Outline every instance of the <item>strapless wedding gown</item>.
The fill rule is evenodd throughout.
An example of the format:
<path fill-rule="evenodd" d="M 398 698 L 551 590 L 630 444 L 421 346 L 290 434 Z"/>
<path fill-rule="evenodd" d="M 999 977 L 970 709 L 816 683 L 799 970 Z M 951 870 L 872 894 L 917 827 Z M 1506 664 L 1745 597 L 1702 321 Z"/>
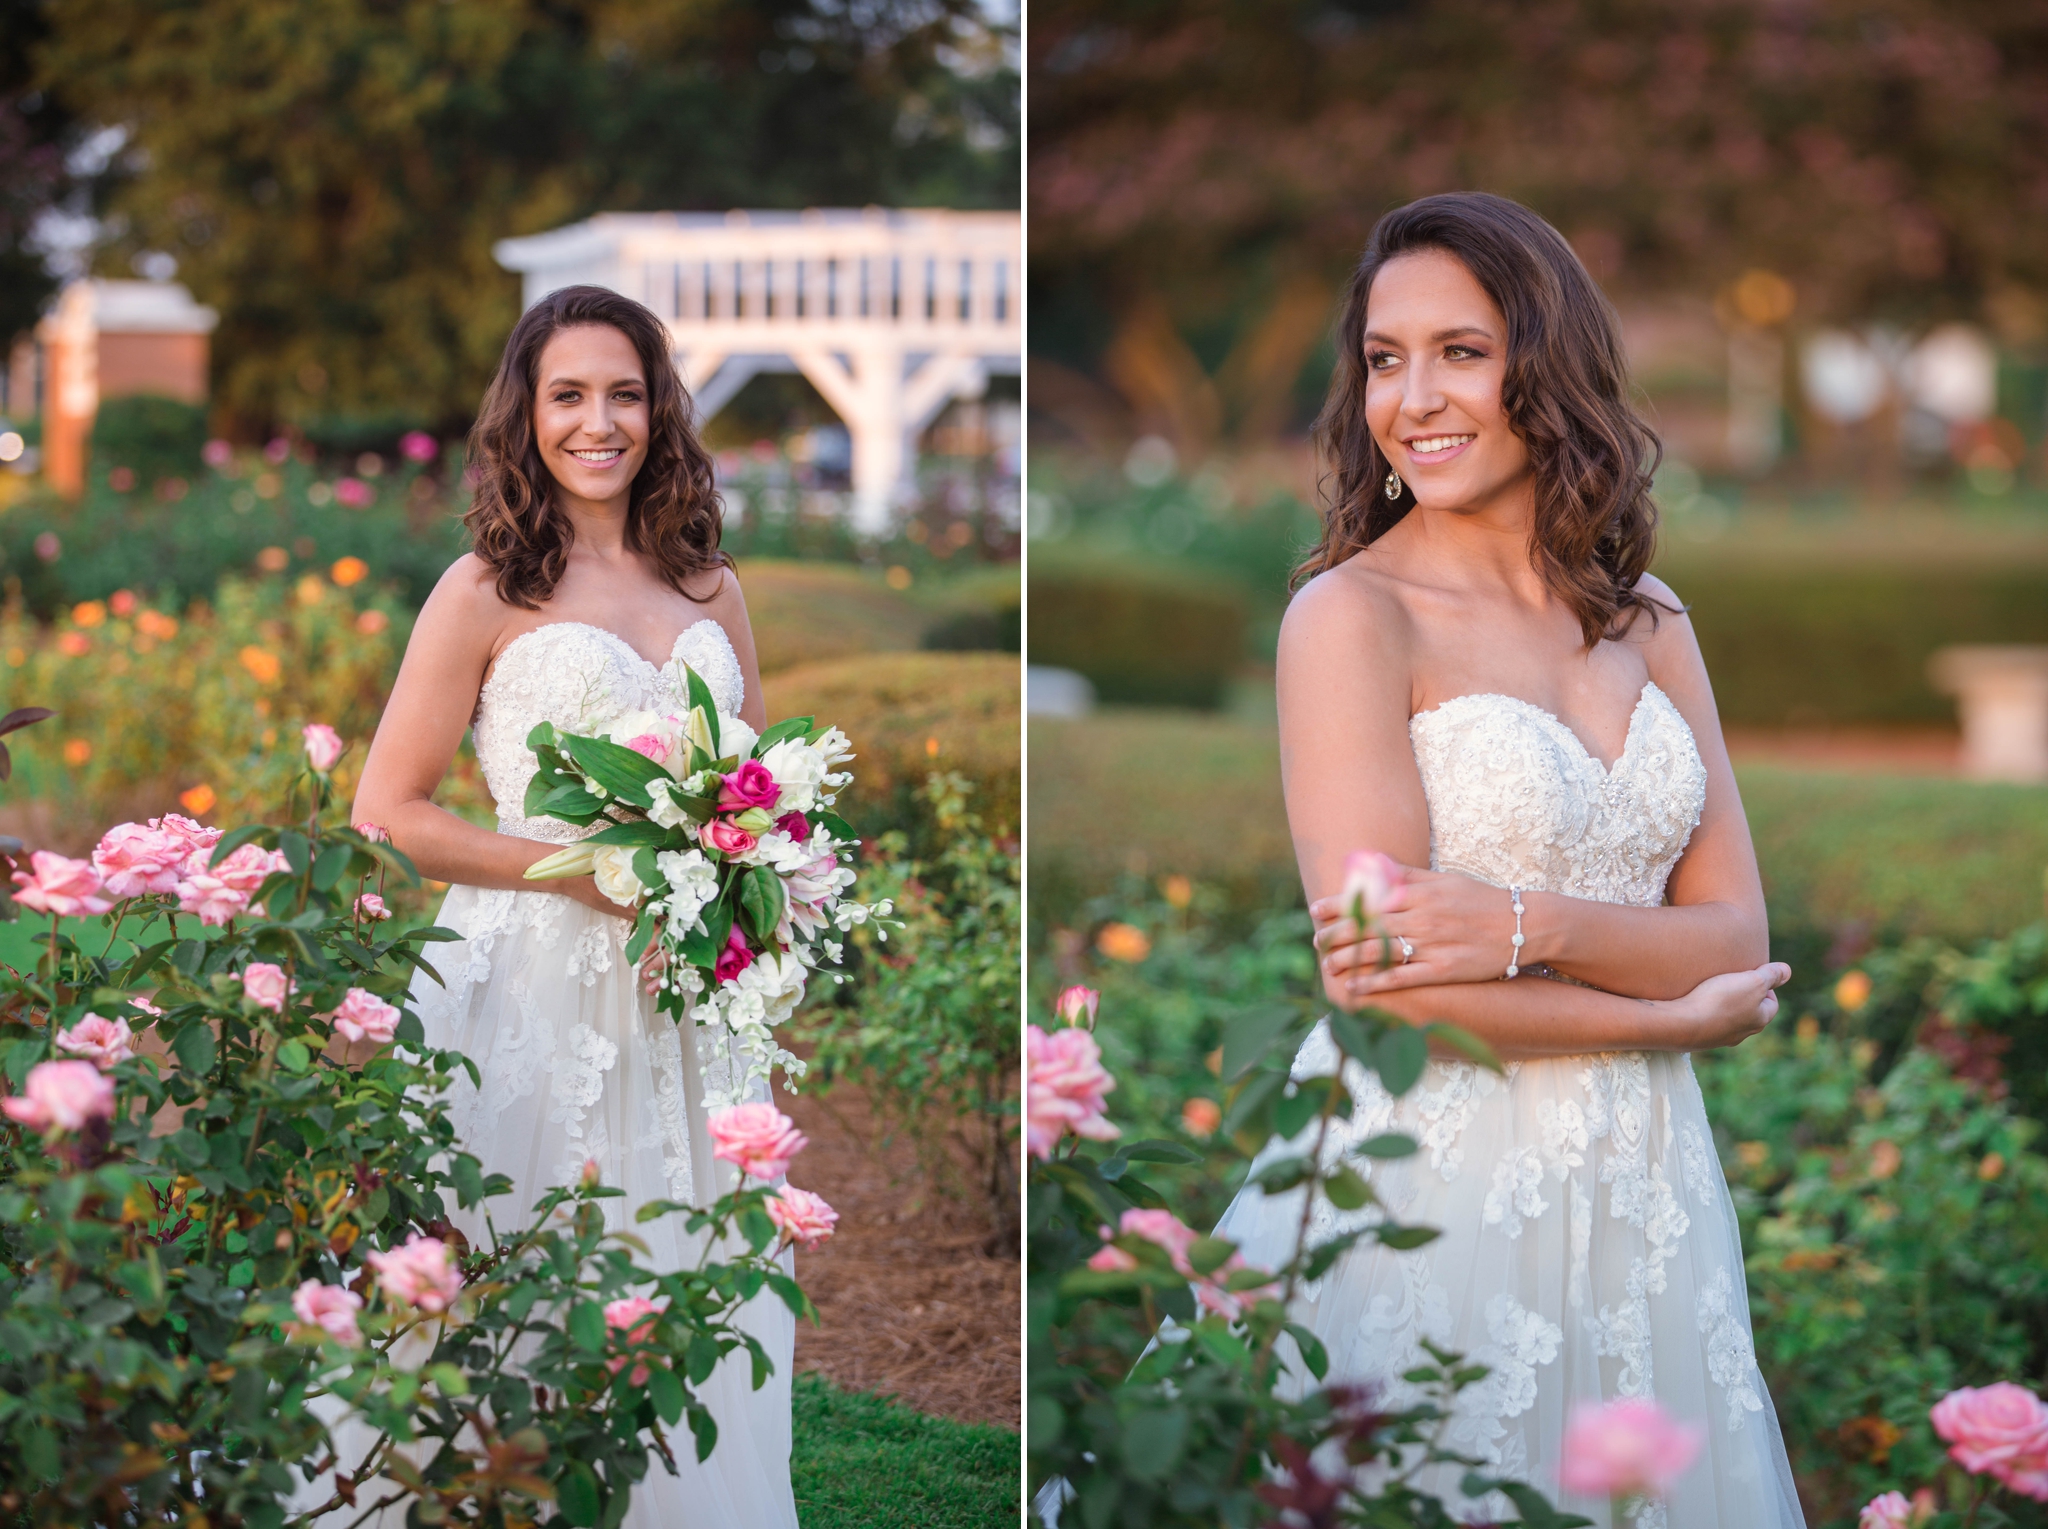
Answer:
<path fill-rule="evenodd" d="M 1491 1373 L 1463 1393 L 1445 1442 L 1608 1526 L 1609 1505 L 1558 1493 L 1561 1432 L 1575 1402 L 1652 1397 L 1674 1416 L 1707 1426 L 1702 1455 L 1669 1497 L 1628 1520 L 1637 1529 L 1799 1529 L 1804 1523 L 1772 1404 L 1755 1362 L 1738 1225 L 1688 1055 L 1621 1051 L 1506 1064 L 1506 1077 L 1464 1062 L 1432 1060 L 1416 1088 L 1397 1101 L 1355 1062 L 1345 1064 L 1356 1113 L 1333 1130 L 1326 1161 L 1379 1132 L 1404 1131 L 1421 1145 L 1417 1156 L 1386 1163 L 1352 1156 L 1398 1221 L 1440 1229 L 1439 1239 L 1410 1253 L 1359 1243 L 1301 1296 L 1294 1315 L 1328 1347 L 1331 1380 L 1373 1384 L 1391 1407 L 1419 1399 L 1401 1374 L 1426 1361 L 1422 1340 L 1462 1352 Z M 1558 718 L 1530 704 L 1500 695 L 1466 695 L 1413 718 L 1409 732 L 1431 815 L 1431 866 L 1499 885 L 1656 907 L 1704 804 L 1705 772 L 1687 722 L 1654 683 L 1641 692 L 1621 758 L 1605 769 Z M 1272 1197 L 1245 1188 L 1217 1227 L 1255 1265 L 1284 1262 L 1299 1227 L 1302 1190 Z M 1505 1500 L 1466 1501 L 1453 1468 L 1427 1483 L 1469 1520 L 1509 1515 Z M 1339 1058 L 1326 1026 L 1318 1026 L 1297 1056 L 1295 1076 L 1329 1075 Z M 1341 1213 L 1323 1200 L 1314 1211 L 1312 1242 L 1373 1219 L 1374 1212 Z M 1311 1133 L 1266 1155 L 1310 1150 Z"/>
<path fill-rule="evenodd" d="M 515 1189 L 486 1203 L 501 1232 L 527 1224 L 531 1206 L 551 1187 L 575 1182 L 589 1159 L 625 1196 L 601 1201 L 609 1226 L 644 1238 L 656 1272 L 695 1266 L 704 1243 L 684 1234 L 680 1214 L 634 1225 L 633 1211 L 655 1198 L 705 1205 L 737 1185 L 737 1170 L 711 1156 L 699 1058 L 728 1069 L 733 1059 L 715 1048 L 709 1031 L 687 1029 L 654 1009 L 624 951 L 631 924 L 553 892 L 478 889 L 452 886 L 435 921 L 465 938 L 426 950 L 446 987 L 420 973 L 409 996 L 430 1047 L 458 1050 L 477 1064 L 481 1087 L 458 1070 L 450 1110 L 460 1140 L 489 1173 L 508 1174 Z M 566 731 L 589 732 L 626 709 L 686 709 L 685 662 L 703 677 L 721 711 L 736 715 L 743 699 L 742 671 L 722 627 L 706 619 L 684 630 L 659 669 L 612 632 L 577 622 L 548 623 L 508 643 L 480 694 L 472 726 L 476 751 L 498 810 L 499 832 L 560 845 L 594 830 L 520 814 L 535 761 L 524 740 L 542 719 Z M 668 1432 L 679 1476 L 652 1459 L 625 1521 L 629 1529 L 797 1529 L 790 1476 L 793 1316 L 766 1292 L 746 1307 L 742 1321 L 773 1358 L 774 1375 L 755 1391 L 745 1350 L 729 1354 L 698 1393 L 718 1423 L 717 1448 L 701 1465 L 686 1423 Z M 475 1245 L 485 1241 L 482 1206 L 451 1216 Z"/>

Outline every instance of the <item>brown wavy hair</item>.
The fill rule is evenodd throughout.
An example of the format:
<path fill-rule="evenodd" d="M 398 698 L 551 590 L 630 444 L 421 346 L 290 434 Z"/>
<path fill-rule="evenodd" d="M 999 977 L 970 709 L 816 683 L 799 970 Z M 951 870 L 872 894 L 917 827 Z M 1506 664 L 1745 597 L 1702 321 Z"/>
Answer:
<path fill-rule="evenodd" d="M 623 333 L 638 353 L 648 389 L 650 426 L 647 456 L 632 483 L 624 536 L 624 546 L 651 559 L 665 582 L 691 600 L 686 581 L 708 570 L 735 566 L 720 546 L 723 513 L 710 458 L 692 428 L 693 405 L 672 361 L 668 329 L 650 309 L 609 289 L 585 285 L 553 291 L 526 311 L 513 329 L 467 442 L 475 495 L 464 519 L 476 555 L 495 572 L 497 594 L 511 605 L 534 610 L 550 599 L 563 573 L 574 537 L 573 525 L 556 502 L 555 481 L 541 459 L 532 412 L 542 352 L 550 338 L 565 328 L 606 325 Z"/>
<path fill-rule="evenodd" d="M 1337 367 L 1313 435 L 1326 464 L 1322 541 L 1294 571 L 1294 585 L 1343 562 L 1393 528 L 1416 503 L 1407 484 L 1392 502 L 1382 492 L 1390 467 L 1367 423 L 1364 336 L 1369 292 L 1378 271 L 1399 255 L 1438 250 L 1459 260 L 1501 311 L 1507 324 L 1506 363 L 1501 395 L 1508 421 L 1527 446 L 1536 484 L 1531 556 L 1546 585 L 1578 618 L 1588 647 L 1624 633 L 1640 613 L 1671 609 L 1636 589 L 1653 556 L 1657 515 L 1650 491 L 1662 444 L 1628 402 L 1629 377 L 1616 314 L 1564 238 L 1545 220 L 1514 201 L 1485 193 L 1450 193 L 1421 198 L 1381 217 L 1350 280 L 1337 324 Z"/>

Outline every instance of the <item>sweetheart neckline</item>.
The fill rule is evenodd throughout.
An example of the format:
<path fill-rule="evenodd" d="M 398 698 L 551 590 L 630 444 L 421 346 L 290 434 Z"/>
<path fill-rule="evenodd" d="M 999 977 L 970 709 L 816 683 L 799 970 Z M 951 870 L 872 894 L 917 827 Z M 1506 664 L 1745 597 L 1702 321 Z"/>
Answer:
<path fill-rule="evenodd" d="M 543 623 L 516 636 L 501 649 L 491 666 L 491 672 L 480 688 L 480 694 L 491 687 L 499 676 L 506 657 L 527 639 L 554 628 L 572 627 L 590 631 L 611 639 L 636 661 L 655 673 L 660 673 L 675 662 L 677 651 L 690 633 L 705 625 L 723 628 L 714 618 L 701 618 L 679 632 L 671 644 L 667 660 L 659 665 L 647 659 L 622 635 L 592 623 L 574 620 L 566 620 Z"/>
<path fill-rule="evenodd" d="M 1497 692 L 1476 692 L 1450 698 L 1412 716 L 1410 720 L 1411 732 L 1416 722 L 1436 715 L 1461 702 L 1477 700 L 1498 700 L 1508 702 L 1549 722 L 1575 745 L 1582 756 L 1600 771 L 1603 779 L 1608 779 L 1628 758 L 1634 746 L 1642 713 L 1653 692 L 1671 705 L 1668 695 L 1651 680 L 1646 680 L 1631 713 L 1622 749 L 1611 764 L 1602 762 L 1571 727 L 1553 712 L 1519 697 Z"/>

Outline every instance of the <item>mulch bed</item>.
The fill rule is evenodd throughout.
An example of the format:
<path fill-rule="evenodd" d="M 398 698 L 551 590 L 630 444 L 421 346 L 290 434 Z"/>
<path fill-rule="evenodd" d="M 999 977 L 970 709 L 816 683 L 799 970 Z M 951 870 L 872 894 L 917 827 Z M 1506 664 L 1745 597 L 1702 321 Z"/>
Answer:
<path fill-rule="evenodd" d="M 929 1415 L 1021 1428 L 1021 1273 L 1017 1258 L 989 1256 L 987 1219 L 980 1208 L 925 1193 L 909 1144 L 898 1140 L 884 1150 L 870 1146 L 878 1134 L 862 1090 L 842 1081 L 825 1096 L 778 1094 L 778 1104 L 811 1140 L 791 1172 L 795 1183 L 823 1196 L 841 1215 L 834 1237 L 816 1253 L 797 1253 L 797 1277 L 820 1311 L 821 1326 L 798 1323 L 796 1370 L 820 1372 L 843 1389 L 890 1395 Z"/>

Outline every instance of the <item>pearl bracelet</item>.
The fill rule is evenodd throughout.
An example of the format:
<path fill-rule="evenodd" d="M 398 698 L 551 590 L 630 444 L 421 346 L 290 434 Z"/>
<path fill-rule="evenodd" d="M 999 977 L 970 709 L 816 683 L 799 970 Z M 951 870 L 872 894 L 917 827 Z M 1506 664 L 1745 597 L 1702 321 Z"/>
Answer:
<path fill-rule="evenodd" d="M 1502 980 L 1510 980 L 1516 978 L 1520 970 L 1519 961 L 1525 938 L 1521 928 L 1524 911 L 1520 886 L 1510 886 L 1510 891 L 1515 922 L 1515 930 L 1511 942 L 1511 957 Z"/>

